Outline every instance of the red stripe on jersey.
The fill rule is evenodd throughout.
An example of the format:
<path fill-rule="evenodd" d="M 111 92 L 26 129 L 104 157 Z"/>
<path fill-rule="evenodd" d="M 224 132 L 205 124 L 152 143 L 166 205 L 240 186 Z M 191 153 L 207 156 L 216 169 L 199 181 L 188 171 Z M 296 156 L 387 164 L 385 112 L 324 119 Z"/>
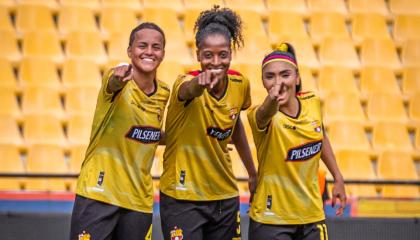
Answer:
<path fill-rule="evenodd" d="M 242 76 L 243 75 L 239 72 L 231 69 L 229 69 L 227 73 L 230 75 Z"/>
<path fill-rule="evenodd" d="M 194 71 L 192 71 L 188 72 L 188 74 L 193 76 L 196 77 L 197 76 L 202 72 L 198 70 Z"/>
<path fill-rule="evenodd" d="M 300 92 L 296 93 L 296 96 L 301 96 L 312 92 L 308 91 L 305 91 L 307 92 Z"/>

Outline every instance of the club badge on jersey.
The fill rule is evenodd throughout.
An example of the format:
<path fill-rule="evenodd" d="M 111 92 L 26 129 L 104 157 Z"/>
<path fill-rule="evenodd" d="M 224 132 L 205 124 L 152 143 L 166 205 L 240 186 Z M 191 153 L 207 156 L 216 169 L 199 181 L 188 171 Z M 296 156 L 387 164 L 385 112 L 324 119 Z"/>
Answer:
<path fill-rule="evenodd" d="M 82 233 L 78 235 L 78 240 L 89 240 L 91 239 L 91 235 L 90 234 L 85 232 L 84 230 Z"/>
<path fill-rule="evenodd" d="M 182 229 L 177 227 L 176 225 L 173 230 L 172 229 L 170 233 L 171 239 L 172 240 L 183 240 L 183 231 Z"/>

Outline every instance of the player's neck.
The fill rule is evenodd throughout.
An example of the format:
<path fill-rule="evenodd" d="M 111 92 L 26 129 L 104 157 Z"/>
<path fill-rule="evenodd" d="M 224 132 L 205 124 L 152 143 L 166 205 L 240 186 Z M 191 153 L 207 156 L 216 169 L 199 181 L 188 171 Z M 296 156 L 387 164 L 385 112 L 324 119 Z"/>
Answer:
<path fill-rule="evenodd" d="M 219 81 L 217 85 L 215 86 L 214 87 L 212 91 L 211 90 L 212 95 L 218 98 L 220 98 L 224 93 L 226 89 L 227 85 L 227 77 L 223 78 L 223 80 Z"/>
<path fill-rule="evenodd" d="M 300 105 L 298 100 L 297 97 L 293 97 L 285 104 L 280 106 L 279 109 L 282 112 L 289 116 L 297 117 L 298 114 L 300 110 Z"/>
<path fill-rule="evenodd" d="M 144 93 L 148 95 L 154 92 L 156 87 L 154 82 L 156 77 L 156 71 L 148 73 L 143 72 L 139 71 L 134 71 L 133 75 L 133 79 L 136 84 Z"/>

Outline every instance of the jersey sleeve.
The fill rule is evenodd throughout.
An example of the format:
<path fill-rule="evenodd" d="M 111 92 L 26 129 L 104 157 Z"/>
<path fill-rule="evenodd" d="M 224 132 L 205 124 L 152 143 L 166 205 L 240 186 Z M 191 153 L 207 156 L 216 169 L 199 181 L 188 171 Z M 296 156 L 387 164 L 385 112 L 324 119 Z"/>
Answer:
<path fill-rule="evenodd" d="M 176 102 L 180 103 L 184 103 L 185 101 L 180 100 L 179 95 L 180 86 L 184 83 L 194 78 L 194 76 L 189 74 L 182 74 L 177 77 L 177 79 L 173 85 L 173 88 L 172 93 L 174 98 L 173 101 Z"/>
<path fill-rule="evenodd" d="M 115 93 L 108 93 L 107 91 L 107 87 L 109 83 L 109 81 L 111 77 L 114 72 L 113 69 L 109 69 L 104 75 L 102 79 L 102 84 L 101 89 L 99 95 L 99 99 L 100 99 L 107 102 L 111 102 L 113 98 L 114 94 Z"/>
<path fill-rule="evenodd" d="M 267 132 L 268 126 L 263 129 L 260 129 L 257 124 L 256 115 L 257 110 L 259 106 L 258 104 L 258 106 L 254 106 L 249 109 L 247 115 L 248 120 L 252 131 L 255 143 L 258 143 L 266 132 Z"/>
<path fill-rule="evenodd" d="M 250 83 L 248 79 L 249 78 L 243 77 L 244 78 L 243 81 L 245 86 L 244 87 L 244 101 L 242 106 L 242 110 L 244 110 L 248 109 L 251 105 L 251 101 L 250 88 Z"/>

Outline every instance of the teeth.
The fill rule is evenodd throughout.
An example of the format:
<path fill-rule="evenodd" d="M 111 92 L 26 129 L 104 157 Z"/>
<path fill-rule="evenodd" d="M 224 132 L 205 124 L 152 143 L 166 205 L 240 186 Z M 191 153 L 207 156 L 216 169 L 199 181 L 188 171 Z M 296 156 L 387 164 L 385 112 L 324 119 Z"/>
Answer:
<path fill-rule="evenodd" d="M 149 62 L 153 62 L 155 60 L 148 58 L 143 58 L 142 60 Z"/>

